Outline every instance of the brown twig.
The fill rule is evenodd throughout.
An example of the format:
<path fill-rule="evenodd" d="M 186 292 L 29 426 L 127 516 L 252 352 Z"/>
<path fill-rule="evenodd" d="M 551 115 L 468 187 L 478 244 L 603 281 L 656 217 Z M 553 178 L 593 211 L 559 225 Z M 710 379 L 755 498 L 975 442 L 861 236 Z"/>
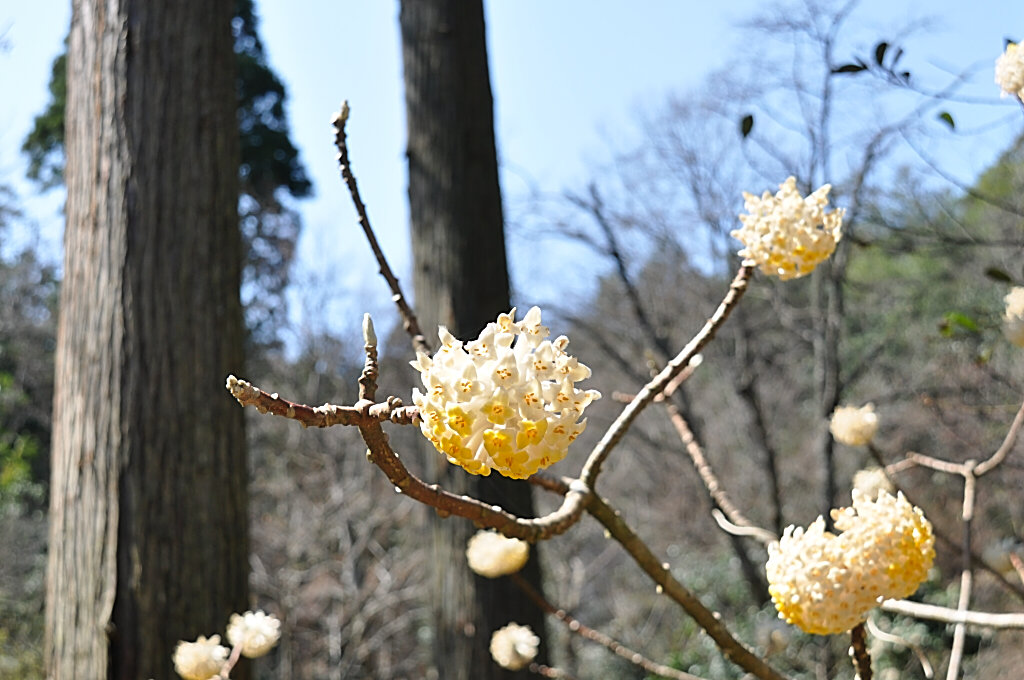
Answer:
<path fill-rule="evenodd" d="M 567 626 L 570 631 L 603 646 L 615 654 L 653 674 L 663 677 L 679 680 L 705 680 L 697 676 L 654 662 L 641 654 L 626 647 L 614 639 L 581 623 L 565 611 L 554 606 L 516 572 L 510 576 L 516 584 L 536 606 L 546 613 L 556 618 Z"/>
<path fill-rule="evenodd" d="M 638 415 L 687 367 L 691 360 L 714 336 L 741 298 L 755 269 L 750 265 L 742 265 L 733 280 L 727 293 L 711 317 L 693 338 L 665 367 L 656 377 L 646 384 L 615 420 L 589 455 L 579 479 L 587 489 L 592 489 L 604 463 L 613 448 L 617 445 Z"/>
<path fill-rule="evenodd" d="M 764 544 L 768 544 L 779 539 L 773 533 L 757 526 L 743 515 L 731 500 L 719 481 L 704 453 L 702 448 L 695 438 L 680 410 L 670 402 L 666 401 L 664 405 L 669 414 L 670 419 L 709 495 L 730 523 L 745 530 L 747 535 L 751 535 Z"/>
<path fill-rule="evenodd" d="M 854 627 L 851 631 L 851 654 L 853 658 L 856 671 L 856 680 L 872 680 L 871 658 L 867 646 L 867 636 L 865 624 L 861 622 Z"/>
<path fill-rule="evenodd" d="M 610 534 L 661 589 L 666 595 L 679 604 L 714 641 L 726 658 L 761 680 L 785 680 L 781 675 L 734 637 L 722 622 L 717 614 L 706 608 L 693 593 L 672 576 L 667 564 L 661 563 L 646 544 L 604 500 L 595 496 L 587 506 L 587 511 L 605 527 Z"/>
<path fill-rule="evenodd" d="M 332 121 L 335 131 L 335 143 L 338 150 L 338 161 L 341 174 L 350 194 L 358 216 L 359 221 L 379 266 L 379 273 L 385 278 L 392 292 L 392 299 L 396 305 L 403 321 L 403 327 L 410 336 L 414 347 L 417 352 L 429 353 L 430 348 L 420 327 L 416 315 L 407 302 L 398 280 L 394 275 L 375 236 L 365 207 L 360 196 L 356 180 L 351 170 L 348 154 L 345 127 L 350 110 L 346 100 Z"/>

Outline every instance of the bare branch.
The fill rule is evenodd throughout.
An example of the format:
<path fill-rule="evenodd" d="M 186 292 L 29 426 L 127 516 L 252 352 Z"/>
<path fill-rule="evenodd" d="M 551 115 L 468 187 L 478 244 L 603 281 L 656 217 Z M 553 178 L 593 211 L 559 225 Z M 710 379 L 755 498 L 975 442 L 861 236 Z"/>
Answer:
<path fill-rule="evenodd" d="M 398 280 L 394 275 L 377 240 L 358 190 L 356 179 L 351 171 L 348 155 L 345 127 L 349 114 L 348 102 L 346 100 L 332 122 L 336 132 L 335 143 L 338 150 L 338 161 L 341 174 L 348 188 L 362 228 L 379 266 L 379 272 L 386 280 L 392 292 L 392 298 L 403 320 L 403 327 L 410 336 L 414 349 L 418 352 L 429 353 L 430 348 L 422 331 L 415 313 L 409 305 L 402 291 Z"/>
<path fill-rule="evenodd" d="M 886 600 L 879 606 L 882 610 L 921 619 L 953 624 L 965 624 L 1000 629 L 1024 629 L 1024 614 L 1018 613 L 992 613 L 961 610 L 905 600 Z"/>
<path fill-rule="evenodd" d="M 614 639 L 581 623 L 565 611 L 556 607 L 547 600 L 520 575 L 516 573 L 510 576 L 516 584 L 538 608 L 565 624 L 570 631 L 605 647 L 615 654 L 657 676 L 679 680 L 704 680 L 699 677 L 655 662 L 637 652 L 626 647 Z"/>

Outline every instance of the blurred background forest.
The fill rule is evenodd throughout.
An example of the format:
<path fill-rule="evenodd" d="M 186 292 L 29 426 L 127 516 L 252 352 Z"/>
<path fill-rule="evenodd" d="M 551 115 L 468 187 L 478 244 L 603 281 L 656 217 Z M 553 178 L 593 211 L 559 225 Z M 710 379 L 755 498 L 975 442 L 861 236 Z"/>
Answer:
<path fill-rule="evenodd" d="M 919 40 L 935 29 L 930 17 L 886 17 L 850 2 L 795 2 L 751 16 L 735 27 L 733 59 L 693 88 L 645 101 L 628 144 L 614 134 L 582 178 L 563 186 L 530 187 L 506 210 L 515 304 L 540 304 L 553 333 L 569 335 L 576 356 L 595 371 L 588 385 L 606 396 L 589 410 L 589 429 L 572 450 L 585 452 L 621 408 L 616 395 L 632 395 L 703 324 L 728 285 L 738 245 L 732 238 L 744 191 L 761 194 L 795 173 L 805 189 L 831 182 L 833 204 L 848 208 L 841 251 L 820 274 L 786 284 L 760 277 L 676 399 L 726 490 L 754 523 L 779 533 L 786 524 L 806 524 L 834 502 L 848 503 L 854 473 L 876 464 L 867 451 L 830 442 L 826 418 L 837 403 L 874 403 L 882 424 L 876 446 L 887 464 L 914 450 L 957 462 L 987 456 L 998 447 L 1024 393 L 1024 363 L 999 332 L 1004 295 L 1024 283 L 1024 125 L 1020 102 L 999 99 L 991 71 L 1005 38 L 1024 38 L 1024 15 L 1000 24 L 1017 35 L 992 34 L 988 52 L 924 79 L 918 72 L 933 65 Z M 256 667 L 260 678 L 423 678 L 433 632 L 426 598 L 435 577 L 428 567 L 430 510 L 395 494 L 386 478 L 366 463 L 358 433 L 344 428 L 315 432 L 248 412 L 252 591 L 256 603 L 284 621 L 280 647 Z M 394 324 L 383 283 L 367 279 L 339 306 L 334 283 L 291 271 L 302 226 L 302 201 L 314 188 L 289 130 L 283 83 L 259 37 L 258 3 L 236 2 L 235 47 L 242 147 L 240 223 L 246 247 L 243 296 L 248 330 L 246 378 L 306 404 L 355 402 L 362 341 L 355 329 L 366 297 L 381 329 Z M 61 270 L 31 236 L 36 224 L 10 183 L 0 181 L 0 494 L 0 678 L 40 678 L 55 320 Z M 776 666 L 798 678 L 848 677 L 845 642 L 805 635 L 779 621 L 762 582 L 765 553 L 758 544 L 728 537 L 711 518 L 711 501 L 677 432 L 659 409 L 651 409 L 629 434 L 600 486 L 678 576 Z M 580 619 L 659 661 L 712 679 L 741 677 L 679 611 L 653 590 L 595 523 L 585 520 L 571 532 L 540 545 L 548 598 Z M 1024 466 L 1017 452 L 979 492 L 974 545 L 997 571 L 1024 542 Z M 51 73 L 51 100 L 24 141 L 29 174 L 41 190 L 61 191 L 64 65 L 58 58 Z M 898 480 L 941 532 L 957 541 L 961 481 L 916 468 Z M 624 661 L 551 625 L 551 657 L 583 678 L 645 677 Z M 1024 666 L 1024 636 L 978 630 L 970 635 L 965 678 L 999 677 Z M 416 382 L 408 341 L 399 327 L 382 344 L 382 391 L 407 399 Z M 945 625 L 878 613 L 878 627 L 903 637 L 939 664 L 951 634 Z M 1024 587 L 1011 571 L 979 573 L 973 607 L 989 611 L 1021 611 Z M 959 554 L 940 542 L 935 575 L 916 596 L 924 602 L 954 606 Z M 876 643 L 876 673 L 883 679 L 926 677 L 907 645 Z M 421 471 L 431 455 L 411 428 L 395 428 L 393 445 Z M 978 174 L 956 162 L 984 143 L 994 160 Z M 553 472 L 573 475 L 579 464 L 573 451 Z M 355 238 L 354 225 L 339 223 L 332 241 Z M 359 101 L 353 101 L 353 139 L 361 126 Z M 319 193 L 345 193 L 341 183 L 315 186 Z M 555 507 L 558 499 L 540 496 L 540 513 Z M 317 309 L 346 315 L 342 320 L 318 317 Z"/>

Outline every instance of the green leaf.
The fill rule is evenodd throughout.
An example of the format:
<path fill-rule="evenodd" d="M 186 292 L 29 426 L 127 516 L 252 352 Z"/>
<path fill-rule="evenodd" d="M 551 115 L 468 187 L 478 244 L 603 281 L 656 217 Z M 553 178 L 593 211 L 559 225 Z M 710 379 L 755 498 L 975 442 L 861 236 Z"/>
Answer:
<path fill-rule="evenodd" d="M 943 111 L 936 115 L 938 119 L 946 124 L 951 130 L 955 130 L 955 122 L 951 114 L 947 111 Z"/>
<path fill-rule="evenodd" d="M 996 281 L 1007 283 L 1013 283 L 1013 278 L 1005 271 L 996 267 L 989 267 L 984 272 L 987 277 Z"/>
<path fill-rule="evenodd" d="M 945 329 L 953 326 L 957 326 L 971 332 L 978 332 L 980 329 L 978 324 L 972 319 L 964 314 L 957 312 L 947 312 L 943 317 Z"/>
<path fill-rule="evenodd" d="M 754 118 L 752 114 L 746 114 L 741 120 L 740 128 L 741 134 L 744 139 L 748 137 L 751 132 L 753 128 L 754 122 Z"/>

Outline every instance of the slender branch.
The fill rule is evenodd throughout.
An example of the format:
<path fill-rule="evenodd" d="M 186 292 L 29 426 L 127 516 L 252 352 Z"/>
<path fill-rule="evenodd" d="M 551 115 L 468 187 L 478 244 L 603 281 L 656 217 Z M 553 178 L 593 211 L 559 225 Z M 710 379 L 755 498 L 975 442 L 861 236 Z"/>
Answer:
<path fill-rule="evenodd" d="M 555 680 L 576 680 L 575 678 L 566 672 L 559 669 L 536 663 L 531 663 L 529 667 L 530 672 L 540 675 L 541 677 L 548 678 Z"/>
<path fill-rule="evenodd" d="M 911 650 L 917 658 L 925 678 L 930 679 L 934 677 L 934 670 L 931 663 L 920 646 L 909 641 L 901 636 L 882 630 L 877 624 L 873 618 L 868 618 L 866 623 L 869 631 L 873 636 L 881 641 L 902 646 Z"/>
<path fill-rule="evenodd" d="M 872 673 L 871 660 L 867 645 L 867 636 L 865 624 L 862 622 L 855 626 L 851 631 L 851 649 L 856 671 L 856 680 L 872 680 L 873 675 Z"/>
<path fill-rule="evenodd" d="M 905 458 L 892 464 L 887 464 L 881 453 L 874 444 L 869 442 L 867 446 L 872 457 L 882 470 L 888 480 L 896 490 L 902 492 L 909 502 L 914 506 L 924 507 L 895 480 L 894 474 L 917 466 L 917 462 Z M 1019 599 L 1024 600 L 1024 585 L 1010 581 L 982 555 L 972 549 L 971 558 L 974 564 L 982 568 L 1002 586 L 1008 589 Z M 959 544 L 937 526 L 933 526 L 933 533 L 938 542 L 951 549 L 957 549 Z"/>
<path fill-rule="evenodd" d="M 705 680 L 697 676 L 654 662 L 641 654 L 626 647 L 614 639 L 581 623 L 565 611 L 554 606 L 535 589 L 520 575 L 516 573 L 510 576 L 516 584 L 536 606 L 546 613 L 556 618 L 567 626 L 570 631 L 605 647 L 612 652 L 651 673 L 662 677 L 680 680 Z"/>
<path fill-rule="evenodd" d="M 971 541 L 973 522 L 976 482 L 974 471 L 975 463 L 972 459 L 963 465 L 964 488 L 962 512 L 963 528 L 963 542 L 961 582 L 957 608 L 958 611 L 968 611 L 972 591 L 973 577 L 971 555 Z M 959 675 L 959 671 L 963 656 L 966 637 L 966 625 L 961 622 L 955 624 L 949 664 L 947 670 L 947 680 L 955 680 Z"/>
<path fill-rule="evenodd" d="M 443 517 L 454 515 L 468 518 L 482 527 L 497 529 L 506 535 L 534 542 L 563 533 L 579 519 L 585 506 L 587 495 L 577 482 L 567 487 L 566 498 L 573 501 L 564 503 L 562 508 L 541 518 L 527 519 L 520 518 L 495 505 L 487 504 L 473 498 L 449 493 L 435 484 L 429 485 L 411 473 L 390 446 L 381 425 L 385 420 L 399 424 L 412 424 L 419 421 L 418 408 L 402 406 L 401 399 L 391 397 L 384 403 L 374 403 L 365 399 L 352 406 L 325 405 L 312 407 L 290 401 L 264 391 L 243 380 L 229 375 L 227 387 L 242 406 L 254 406 L 258 411 L 297 420 L 305 426 L 326 427 L 333 425 L 357 426 L 368 447 L 368 459 L 381 469 L 399 492 L 434 508 Z M 365 370 L 362 377 L 371 383 L 377 379 Z M 375 383 L 366 385 L 367 393 L 372 393 L 376 388 Z"/>
<path fill-rule="evenodd" d="M 393 299 L 403 320 L 403 327 L 410 336 L 414 347 L 417 352 L 429 353 L 430 348 L 420 327 L 415 313 L 409 305 L 402 291 L 398 280 L 394 275 L 375 236 L 365 207 L 360 196 L 356 180 L 352 172 L 348 153 L 345 127 L 349 114 L 349 106 L 346 100 L 332 121 L 335 131 L 335 143 L 338 150 L 338 161 L 341 174 L 348 188 L 362 228 L 379 266 L 379 272 L 386 280 L 391 290 Z"/>
<path fill-rule="evenodd" d="M 705 607 L 696 596 L 672 576 L 667 564 L 661 563 L 645 543 L 603 499 L 594 496 L 587 507 L 588 513 L 598 520 L 666 595 L 678 603 L 713 640 L 726 658 L 761 680 L 785 680 L 783 676 L 776 671 L 734 637 L 720 620 L 718 615 Z"/>
<path fill-rule="evenodd" d="M 665 402 L 665 407 L 669 414 L 670 419 L 706 489 L 715 505 L 719 508 L 731 525 L 747 530 L 746 534 L 754 537 L 765 545 L 779 539 L 771 532 L 758 527 L 748 519 L 743 514 L 733 503 L 719 481 L 704 453 L 702 448 L 695 438 L 680 410 L 673 403 Z"/>
<path fill-rule="evenodd" d="M 1003 462 L 1013 448 L 1017 440 L 1018 435 L 1024 422 L 1024 403 L 1022 403 L 999 449 L 988 459 L 979 463 L 974 469 L 974 476 L 981 477 L 996 467 Z"/>
<path fill-rule="evenodd" d="M 588 489 L 592 489 L 604 462 L 636 418 L 690 362 L 713 337 L 742 297 L 754 270 L 753 265 L 742 265 L 732 282 L 726 295 L 712 316 L 688 344 L 666 365 L 664 369 L 642 389 L 612 424 L 590 454 L 579 479 Z"/>
<path fill-rule="evenodd" d="M 1024 629 L 1024 614 L 1018 613 L 1007 614 L 1003 613 L 993 613 L 954 609 L 950 608 L 904 600 L 885 600 L 879 607 L 885 611 L 925 620 L 929 620 L 952 624 L 960 623 L 977 626 L 999 629 Z"/>

